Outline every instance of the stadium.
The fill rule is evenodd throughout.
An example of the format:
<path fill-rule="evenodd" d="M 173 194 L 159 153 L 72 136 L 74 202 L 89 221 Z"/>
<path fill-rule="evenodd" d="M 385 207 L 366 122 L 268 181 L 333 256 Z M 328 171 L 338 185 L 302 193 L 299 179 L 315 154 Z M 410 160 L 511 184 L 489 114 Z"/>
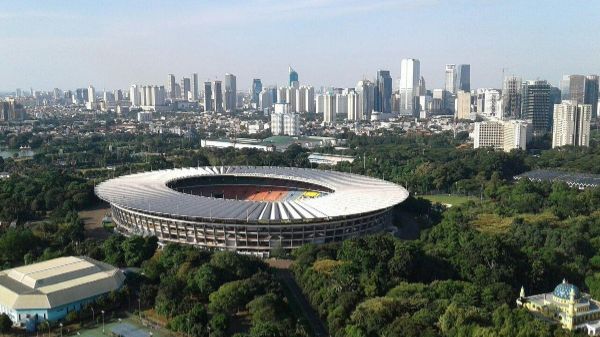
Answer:
<path fill-rule="evenodd" d="M 156 235 L 162 243 L 173 242 L 190 244 L 209 249 L 229 250 L 266 257 L 275 249 L 291 250 L 306 243 L 327 243 L 380 231 L 391 225 L 393 207 L 408 198 L 408 191 L 401 186 L 379 179 L 353 174 L 312 169 L 279 167 L 198 167 L 147 172 L 123 176 L 103 182 L 94 188 L 96 195 L 110 204 L 112 217 L 118 231 L 124 234 Z"/>

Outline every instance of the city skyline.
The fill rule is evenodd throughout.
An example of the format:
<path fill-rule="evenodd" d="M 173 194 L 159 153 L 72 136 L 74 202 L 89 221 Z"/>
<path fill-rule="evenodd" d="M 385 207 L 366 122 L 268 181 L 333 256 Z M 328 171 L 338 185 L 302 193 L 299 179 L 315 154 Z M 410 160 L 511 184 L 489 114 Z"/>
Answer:
<path fill-rule="evenodd" d="M 376 1 L 365 4 L 355 1 L 324 0 L 281 3 L 269 0 L 247 2 L 231 1 L 218 4 L 206 2 L 180 2 L 173 4 L 154 0 L 143 8 L 130 1 L 107 3 L 84 2 L 76 8 L 63 1 L 43 2 L 25 1 L 13 4 L 0 14 L 1 43 L 12 47 L 0 63 L 0 91 L 13 91 L 17 88 L 51 89 L 95 86 L 96 90 L 126 88 L 135 83 L 163 84 L 165 74 L 174 73 L 178 79 L 196 72 L 201 80 L 224 80 L 224 73 L 236 74 L 239 91 L 249 89 L 253 78 L 260 78 L 265 85 L 284 85 L 288 81 L 286 68 L 290 65 L 300 74 L 300 83 L 318 86 L 352 87 L 363 78 L 373 80 L 378 70 L 389 70 L 395 86 L 400 76 L 401 58 L 414 58 L 420 61 L 422 74 L 430 88 L 442 88 L 445 64 L 471 64 L 471 87 L 502 87 L 502 75 L 516 75 L 524 79 L 544 79 L 556 86 L 564 74 L 600 73 L 600 66 L 594 56 L 600 54 L 600 45 L 587 34 L 600 28 L 600 22 L 585 19 L 600 8 L 600 4 L 583 1 L 572 2 L 567 5 L 557 1 L 546 2 L 547 6 L 509 1 L 503 3 L 463 1 L 452 4 L 434 0 L 412 1 Z M 580 17 L 567 26 L 541 23 L 562 21 L 571 16 Z M 407 26 L 413 26 L 412 34 L 395 34 Z M 526 38 L 515 40 L 516 33 Z M 277 51 L 276 57 L 264 57 Z M 558 40 L 561 49 L 554 48 Z"/>

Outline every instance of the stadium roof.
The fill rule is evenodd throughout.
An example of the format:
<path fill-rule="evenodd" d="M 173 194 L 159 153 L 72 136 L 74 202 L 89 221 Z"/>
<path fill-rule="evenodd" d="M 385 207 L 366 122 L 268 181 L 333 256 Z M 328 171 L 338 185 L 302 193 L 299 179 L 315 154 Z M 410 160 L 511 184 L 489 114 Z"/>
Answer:
<path fill-rule="evenodd" d="M 550 170 L 534 170 L 516 176 L 515 179 L 525 178 L 536 181 L 558 181 L 567 183 L 568 185 L 575 186 L 582 188 L 595 187 L 600 186 L 600 175 L 594 174 L 574 173 Z"/>
<path fill-rule="evenodd" d="M 389 208 L 402 202 L 408 197 L 408 191 L 401 186 L 379 179 L 353 174 L 312 169 L 281 167 L 237 167 L 203 167 L 154 171 L 124 176 L 106 181 L 97 186 L 95 190 L 99 197 L 110 203 L 130 210 L 166 216 L 207 219 L 215 219 L 249 221 L 281 221 L 298 222 L 368 213 Z M 181 193 L 168 187 L 167 183 L 182 179 L 203 176 L 224 176 L 275 178 L 305 182 L 325 187 L 335 192 L 313 199 L 307 198 L 283 201 L 257 201 L 224 199 Z"/>
<path fill-rule="evenodd" d="M 107 264 L 85 257 L 64 257 L 7 270 L 0 272 L 0 304 L 16 310 L 29 309 L 48 309 L 101 295 L 120 288 L 125 278 L 119 270 Z"/>

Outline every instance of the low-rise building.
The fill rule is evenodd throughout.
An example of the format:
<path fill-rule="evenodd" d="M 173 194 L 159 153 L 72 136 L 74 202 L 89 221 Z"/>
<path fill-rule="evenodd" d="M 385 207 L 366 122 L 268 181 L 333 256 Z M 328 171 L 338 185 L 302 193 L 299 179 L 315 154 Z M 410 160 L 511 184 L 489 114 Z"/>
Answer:
<path fill-rule="evenodd" d="M 70 311 L 80 311 L 86 304 L 91 303 L 98 298 L 118 289 L 122 286 L 125 279 L 124 274 L 118 269 L 110 265 L 85 257 L 71 257 L 59 258 L 7 270 L 0 272 L 0 313 L 6 313 L 17 326 L 26 327 L 28 331 L 33 331 L 39 322 L 62 320 Z"/>

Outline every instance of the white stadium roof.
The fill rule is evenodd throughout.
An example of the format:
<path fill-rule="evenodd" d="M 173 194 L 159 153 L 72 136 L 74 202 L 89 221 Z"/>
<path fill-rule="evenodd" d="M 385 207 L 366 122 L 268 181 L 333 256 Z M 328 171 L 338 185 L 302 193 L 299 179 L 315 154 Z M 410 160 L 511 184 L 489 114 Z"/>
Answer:
<path fill-rule="evenodd" d="M 299 222 L 348 216 L 373 212 L 390 208 L 404 201 L 409 195 L 406 189 L 398 185 L 379 179 L 353 174 L 312 169 L 281 167 L 244 167 L 222 166 L 175 169 L 147 172 L 123 176 L 103 182 L 96 187 L 95 192 L 102 199 L 119 207 L 148 214 L 188 218 L 213 219 L 248 221 L 282 221 Z M 304 182 L 325 187 L 334 191 L 314 199 L 306 198 L 274 202 L 224 199 L 182 193 L 170 188 L 167 184 L 178 180 L 204 176 L 229 176 L 263 178 L 273 178 Z"/>
<path fill-rule="evenodd" d="M 125 277 L 119 270 L 107 264 L 85 257 L 64 257 L 7 270 L 0 272 L 0 304 L 16 310 L 35 309 L 49 309 L 104 294 L 117 289 L 122 285 Z"/>

